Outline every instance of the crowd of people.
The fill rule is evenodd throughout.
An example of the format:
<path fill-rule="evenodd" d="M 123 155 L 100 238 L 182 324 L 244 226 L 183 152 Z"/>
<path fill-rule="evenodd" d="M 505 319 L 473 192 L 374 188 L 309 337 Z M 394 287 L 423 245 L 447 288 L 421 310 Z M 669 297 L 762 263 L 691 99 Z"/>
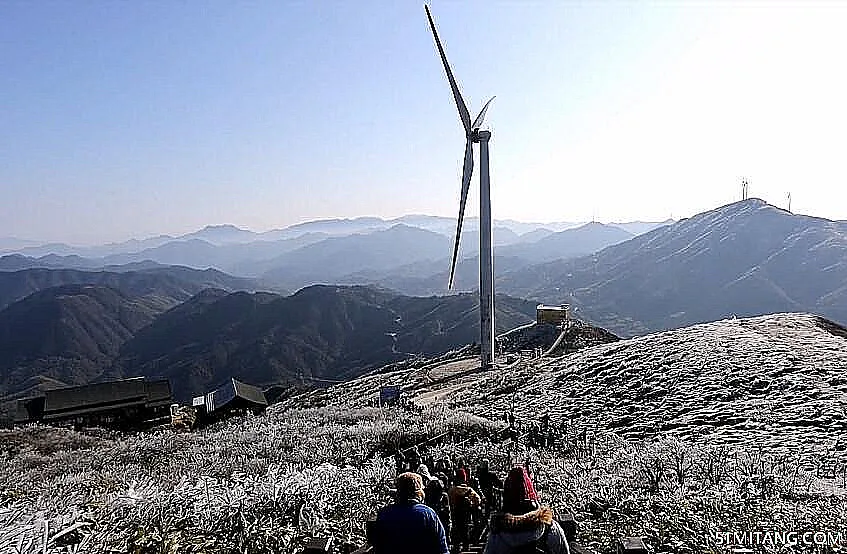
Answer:
<path fill-rule="evenodd" d="M 555 521 L 551 507 L 541 505 L 526 465 L 515 465 L 502 480 L 490 467 L 488 460 L 482 460 L 473 471 L 462 459 L 453 464 L 446 460 L 422 459 L 416 449 L 411 449 L 407 456 L 400 452 L 395 455 L 398 475 L 395 481 L 394 502 L 379 511 L 371 539 L 375 554 L 455 554 L 484 541 L 484 554 L 569 554 L 569 547 L 561 526 Z"/>

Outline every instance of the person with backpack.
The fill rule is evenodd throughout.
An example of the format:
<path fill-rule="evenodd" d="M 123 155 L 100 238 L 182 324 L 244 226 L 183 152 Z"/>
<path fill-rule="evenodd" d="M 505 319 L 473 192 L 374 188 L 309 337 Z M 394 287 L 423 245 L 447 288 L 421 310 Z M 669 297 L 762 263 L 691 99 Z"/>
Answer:
<path fill-rule="evenodd" d="M 473 514 L 480 507 L 481 499 L 477 492 L 468 485 L 468 475 L 466 470 L 460 467 L 456 472 L 453 485 L 448 492 L 448 496 L 452 519 L 452 545 L 456 553 L 469 546 L 471 535 L 471 526 Z"/>
<path fill-rule="evenodd" d="M 424 490 L 422 477 L 415 473 L 407 472 L 398 475 L 395 481 L 396 491 L 395 502 L 381 509 L 377 515 L 372 543 L 374 554 L 449 554 L 445 531 L 436 513 L 423 503 Z"/>
<path fill-rule="evenodd" d="M 539 505 L 538 496 L 529 475 L 523 466 L 515 466 L 509 473 L 504 483 L 502 510 L 492 515 L 489 524 L 489 534 L 482 554 L 571 554 L 563 528 L 553 519 L 553 510 L 549 507 Z"/>
<path fill-rule="evenodd" d="M 451 537 L 451 513 L 448 494 L 445 486 L 441 480 L 433 477 L 424 486 L 425 498 L 424 503 L 434 510 L 438 516 L 445 530 L 447 536 Z"/>
<path fill-rule="evenodd" d="M 432 475 L 429 470 L 427 465 L 421 464 L 417 469 L 417 473 L 421 475 L 424 485 L 424 503 L 435 511 L 444 527 L 448 537 L 450 536 L 451 523 L 449 501 L 446 487 L 441 479 Z"/>

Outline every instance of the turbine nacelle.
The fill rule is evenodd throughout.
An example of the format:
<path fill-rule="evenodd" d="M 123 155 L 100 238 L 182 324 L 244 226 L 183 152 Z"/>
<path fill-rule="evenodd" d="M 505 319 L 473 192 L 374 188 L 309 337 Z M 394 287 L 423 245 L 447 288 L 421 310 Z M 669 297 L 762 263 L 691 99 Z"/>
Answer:
<path fill-rule="evenodd" d="M 470 138 L 472 143 L 479 143 L 483 141 L 487 141 L 490 140 L 491 132 L 487 130 L 478 130 L 473 132 Z"/>

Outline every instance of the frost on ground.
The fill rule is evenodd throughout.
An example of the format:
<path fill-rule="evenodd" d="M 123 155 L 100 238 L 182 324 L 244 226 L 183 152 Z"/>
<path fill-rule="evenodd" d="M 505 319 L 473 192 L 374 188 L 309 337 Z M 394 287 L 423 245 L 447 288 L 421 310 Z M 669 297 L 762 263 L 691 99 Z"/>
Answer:
<path fill-rule="evenodd" d="M 323 409 L 282 412 L 277 410 L 264 416 L 233 420 L 197 433 L 180 433 L 168 430 L 133 435 L 86 433 L 35 426 L 0 433 L 0 552 L 125 552 L 129 553 L 190 552 L 295 552 L 308 537 L 332 534 L 339 541 L 363 542 L 364 516 L 383 501 L 394 465 L 379 454 L 401 437 L 412 442 L 443 433 L 447 427 L 460 434 L 487 429 L 487 424 L 478 418 L 453 412 L 426 420 L 415 414 Z M 63 444 L 61 452 L 43 448 L 53 441 Z"/>
<path fill-rule="evenodd" d="M 779 314 L 746 319 L 725 320 L 587 348 L 563 357 L 519 362 L 497 371 L 462 376 L 448 383 L 434 382 L 428 377 L 436 370 L 425 368 L 363 378 L 310 396 L 317 404 L 364 405 L 372 402 L 379 385 L 401 384 L 408 394 L 436 396 L 449 406 L 501 421 L 513 410 L 517 417 L 532 420 L 549 411 L 554 422 L 583 425 L 598 430 L 611 430 L 625 437 L 639 438 L 665 433 L 721 444 L 760 445 L 789 451 L 798 449 L 847 450 L 847 437 L 840 439 L 847 429 L 847 331 L 832 322 L 809 314 Z"/>
<path fill-rule="evenodd" d="M 436 457 L 465 458 L 471 465 L 486 457 L 502 472 L 513 462 L 529 460 L 542 496 L 559 511 L 572 510 L 579 522 L 580 540 L 594 552 L 607 552 L 614 536 L 643 535 L 656 552 L 717 552 L 716 533 L 763 529 L 847 531 L 847 467 L 837 440 L 843 432 L 847 331 L 809 315 L 779 315 L 745 320 L 729 320 L 590 348 L 562 358 L 519 362 L 495 372 L 475 373 L 462 363 L 433 367 L 420 362 L 403 371 L 374 375 L 272 406 L 265 416 L 234 419 L 192 434 L 163 430 L 132 435 L 98 431 L 78 432 L 35 426 L 0 433 L 0 552 L 250 553 L 295 551 L 308 537 L 332 535 L 340 542 L 362 544 L 364 521 L 384 502 L 394 467 L 388 455 L 397 448 L 426 442 Z M 553 448 L 533 448 L 506 438 L 503 413 L 512 409 L 525 424 L 549 410 L 558 432 Z M 382 384 L 401 384 L 409 397 L 425 396 L 433 401 L 424 411 L 367 407 Z"/>

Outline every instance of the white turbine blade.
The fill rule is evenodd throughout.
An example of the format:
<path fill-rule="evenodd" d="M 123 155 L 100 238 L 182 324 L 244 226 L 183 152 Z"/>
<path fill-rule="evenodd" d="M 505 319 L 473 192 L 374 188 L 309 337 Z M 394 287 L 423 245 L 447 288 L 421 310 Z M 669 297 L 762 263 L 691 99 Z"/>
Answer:
<path fill-rule="evenodd" d="M 472 142 L 469 138 L 466 144 L 465 157 L 462 178 L 462 185 L 460 201 L 460 205 L 454 249 L 452 259 L 448 288 L 453 289 L 455 271 L 463 221 L 464 214 L 470 183 L 473 171 L 473 155 Z"/>
<path fill-rule="evenodd" d="M 466 133 L 469 135 L 471 131 L 470 116 L 448 62 L 443 48 L 437 33 L 435 25 L 428 6 L 425 3 L 425 9 L 432 32 L 449 82 L 451 87 L 455 102 L 457 106 L 462 123 Z"/>
<path fill-rule="evenodd" d="M 496 96 L 490 99 L 484 106 L 474 121 L 471 127 L 473 131 L 478 131 L 484 122 L 485 115 L 489 106 Z"/>

